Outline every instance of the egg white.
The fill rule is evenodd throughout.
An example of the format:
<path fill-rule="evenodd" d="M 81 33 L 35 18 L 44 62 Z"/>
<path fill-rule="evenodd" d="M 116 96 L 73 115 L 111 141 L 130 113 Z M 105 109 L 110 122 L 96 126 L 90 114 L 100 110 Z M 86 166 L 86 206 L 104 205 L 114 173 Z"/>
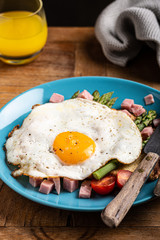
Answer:
<path fill-rule="evenodd" d="M 59 103 L 47 103 L 33 109 L 31 113 L 25 119 L 20 129 L 16 130 L 6 143 L 6 152 L 8 162 L 15 165 L 19 165 L 19 169 L 13 172 L 13 176 L 26 175 L 36 177 L 68 177 L 72 179 L 82 180 L 91 175 L 94 171 L 102 166 L 111 159 L 115 158 L 125 164 L 131 163 L 139 157 L 142 147 L 142 140 L 140 132 L 133 121 L 123 112 L 111 109 L 106 106 L 100 104 L 92 101 L 76 98 L 78 99 L 72 99 Z M 96 147 L 94 154 L 88 159 L 81 164 L 71 165 L 65 165 L 52 150 L 54 140 L 58 134 L 67 131 L 75 131 L 85 134 L 94 140 Z"/>

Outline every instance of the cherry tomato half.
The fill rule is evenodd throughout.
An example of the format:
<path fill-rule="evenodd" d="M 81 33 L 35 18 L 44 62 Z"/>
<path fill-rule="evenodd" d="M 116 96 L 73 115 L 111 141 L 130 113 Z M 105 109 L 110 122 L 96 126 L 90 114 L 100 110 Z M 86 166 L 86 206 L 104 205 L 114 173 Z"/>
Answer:
<path fill-rule="evenodd" d="M 97 193 L 102 195 L 106 195 L 111 192 L 113 191 L 115 185 L 116 179 L 116 177 L 111 175 L 110 175 L 108 176 L 107 176 L 103 178 L 100 180 L 93 179 L 91 182 L 91 186 L 93 190 Z"/>
<path fill-rule="evenodd" d="M 121 189 L 125 184 L 129 178 L 131 176 L 132 172 L 128 170 L 119 170 L 117 174 L 117 186 Z"/>

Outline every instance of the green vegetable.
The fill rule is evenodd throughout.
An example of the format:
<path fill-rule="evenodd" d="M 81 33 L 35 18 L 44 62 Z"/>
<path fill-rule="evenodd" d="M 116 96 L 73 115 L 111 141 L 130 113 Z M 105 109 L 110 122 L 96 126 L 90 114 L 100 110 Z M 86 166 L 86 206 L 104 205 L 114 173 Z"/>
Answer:
<path fill-rule="evenodd" d="M 116 159 L 113 159 L 104 166 L 97 170 L 93 173 L 93 177 L 98 180 L 99 180 L 105 176 L 107 174 L 113 170 L 118 168 L 120 164 Z"/>
<path fill-rule="evenodd" d="M 156 118 L 157 114 L 155 110 L 149 110 L 151 111 L 147 111 L 149 112 L 144 114 L 143 115 L 136 118 L 135 123 L 141 132 L 145 127 L 146 127 L 152 124 L 153 120 Z"/>
<path fill-rule="evenodd" d="M 154 119 L 155 119 L 157 115 L 156 111 L 152 110 L 151 109 L 145 117 L 144 121 L 143 122 L 145 126 L 147 126 L 151 124 Z"/>
<path fill-rule="evenodd" d="M 150 137 L 147 138 L 147 139 L 142 142 L 142 148 L 144 148 L 148 141 L 149 141 Z"/>
<path fill-rule="evenodd" d="M 136 117 L 135 123 L 136 125 L 139 124 L 144 120 L 147 113 L 147 111 L 146 111 L 140 116 Z"/>
<path fill-rule="evenodd" d="M 140 116 L 142 116 L 142 120 L 144 120 L 147 114 L 147 111 L 146 111 Z"/>
<path fill-rule="evenodd" d="M 111 99 L 110 99 L 108 103 L 106 104 L 110 109 L 112 107 L 118 98 L 119 97 L 115 97 Z"/>
<path fill-rule="evenodd" d="M 137 126 L 140 132 L 144 129 L 145 125 L 142 123 L 138 124 Z"/>
<path fill-rule="evenodd" d="M 100 95 L 99 91 L 97 90 L 95 90 L 92 94 L 94 102 L 95 101 L 101 103 L 101 104 L 106 105 L 111 108 L 117 99 L 117 97 L 111 99 L 112 96 L 114 92 L 110 92 L 106 93 L 101 96 Z M 77 98 L 79 93 L 80 93 L 79 89 L 77 92 L 75 92 L 71 98 L 72 99 Z"/>
<path fill-rule="evenodd" d="M 100 97 L 99 91 L 97 90 L 95 90 L 92 95 L 93 96 L 93 100 L 96 101 L 98 101 Z"/>
<path fill-rule="evenodd" d="M 72 99 L 77 98 L 79 93 L 80 93 L 79 89 L 77 92 L 75 92 L 71 98 Z"/>
<path fill-rule="evenodd" d="M 141 123 L 142 121 L 142 116 L 138 116 L 135 121 L 136 126 L 137 125 Z"/>
<path fill-rule="evenodd" d="M 104 105 L 106 105 L 109 101 L 111 97 L 114 92 L 109 92 L 104 94 L 99 98 L 98 102 Z"/>

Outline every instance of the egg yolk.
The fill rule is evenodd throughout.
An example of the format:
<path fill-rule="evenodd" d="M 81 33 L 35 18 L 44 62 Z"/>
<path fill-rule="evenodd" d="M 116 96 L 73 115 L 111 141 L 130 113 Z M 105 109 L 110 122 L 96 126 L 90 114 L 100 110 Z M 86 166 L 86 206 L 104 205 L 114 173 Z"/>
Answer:
<path fill-rule="evenodd" d="M 68 165 L 81 163 L 92 156 L 95 151 L 95 146 L 96 148 L 95 142 L 89 137 L 84 134 L 77 132 L 72 132 L 66 131 L 68 132 L 63 132 L 57 135 L 54 141 L 53 145 L 53 149 L 55 153 L 61 160 L 63 162 Z"/>

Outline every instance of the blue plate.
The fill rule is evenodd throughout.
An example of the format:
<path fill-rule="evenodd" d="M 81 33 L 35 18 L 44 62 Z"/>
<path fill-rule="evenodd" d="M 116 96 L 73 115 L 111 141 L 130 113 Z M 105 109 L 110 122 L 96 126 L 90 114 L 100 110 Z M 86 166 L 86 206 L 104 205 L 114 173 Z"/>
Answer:
<path fill-rule="evenodd" d="M 74 78 L 70 78 L 47 83 L 36 87 L 21 94 L 4 106 L 0 111 L 0 178 L 11 188 L 18 193 L 27 198 L 38 203 L 53 207 L 64 209 L 80 211 L 97 211 L 102 210 L 114 197 L 114 193 L 107 196 L 99 196 L 95 194 L 91 199 L 78 199 L 78 190 L 72 193 L 69 193 L 62 190 L 60 196 L 53 193 L 46 195 L 38 192 L 38 188 L 33 188 L 28 181 L 28 177 L 23 176 L 16 179 L 11 176 L 12 166 L 7 165 L 3 148 L 5 142 L 8 134 L 12 130 L 15 125 L 19 124 L 21 125 L 23 120 L 27 116 L 31 109 L 32 105 L 46 103 L 54 91 L 55 92 L 65 95 L 65 99 L 69 99 L 75 91 L 79 90 L 81 91 L 86 89 L 92 93 L 95 89 L 99 90 L 101 94 L 111 91 L 114 91 L 114 95 L 119 97 L 114 107 L 119 108 L 122 101 L 126 98 L 134 98 L 135 103 L 144 105 L 143 97 L 151 93 L 154 97 L 155 101 L 153 105 L 144 106 L 147 110 L 152 109 L 156 110 L 160 116 L 160 92 L 150 87 L 134 82 L 122 79 L 106 77 L 78 77 Z M 153 198 L 153 190 L 157 181 L 153 181 L 145 184 L 133 205 L 142 203 Z"/>

